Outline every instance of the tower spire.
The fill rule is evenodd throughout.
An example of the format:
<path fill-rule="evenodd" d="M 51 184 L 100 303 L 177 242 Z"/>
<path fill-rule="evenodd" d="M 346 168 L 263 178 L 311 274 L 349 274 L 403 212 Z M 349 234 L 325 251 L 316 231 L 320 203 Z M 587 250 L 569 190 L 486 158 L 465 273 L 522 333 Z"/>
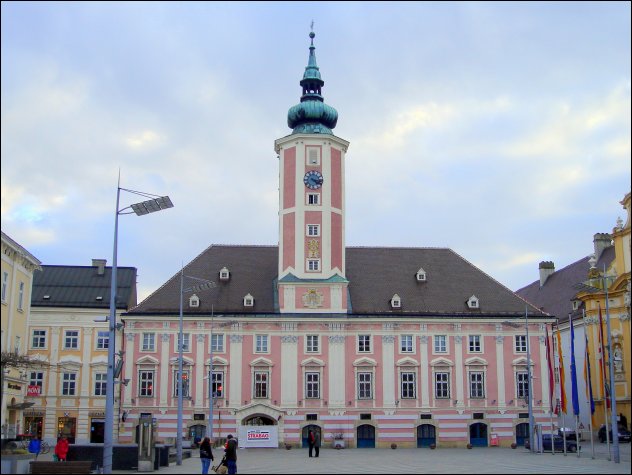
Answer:
<path fill-rule="evenodd" d="M 322 95 L 322 88 L 324 85 L 316 60 L 314 41 L 315 34 L 313 30 L 314 23 L 312 20 L 309 36 L 311 40 L 308 61 L 302 80 L 300 82 L 302 89 L 301 103 L 292 107 L 288 112 L 288 126 L 293 129 L 293 134 L 300 133 L 318 133 L 333 134 L 331 129 L 336 126 L 338 114 L 334 108 L 328 105 L 324 104 L 324 99 Z"/>

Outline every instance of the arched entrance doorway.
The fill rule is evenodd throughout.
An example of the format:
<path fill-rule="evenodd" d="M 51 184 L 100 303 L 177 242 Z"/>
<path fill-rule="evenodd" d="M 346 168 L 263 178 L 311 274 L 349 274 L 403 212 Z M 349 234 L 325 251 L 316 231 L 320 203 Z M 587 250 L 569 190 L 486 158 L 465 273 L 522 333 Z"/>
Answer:
<path fill-rule="evenodd" d="M 254 426 L 275 425 L 278 423 L 274 419 L 265 415 L 257 414 L 249 417 L 243 420 L 243 425 Z"/>
<path fill-rule="evenodd" d="M 193 444 L 197 445 L 206 436 L 207 426 L 202 424 L 195 424 L 197 425 L 190 426 L 188 430 L 188 435 Z"/>
<path fill-rule="evenodd" d="M 487 447 L 488 445 L 487 425 L 483 423 L 475 423 L 470 426 L 470 444 L 474 447 Z"/>
<path fill-rule="evenodd" d="M 375 428 L 371 425 L 366 424 L 358 426 L 357 431 L 357 448 L 375 448 Z"/>
<path fill-rule="evenodd" d="M 308 438 L 308 434 L 310 430 L 314 431 L 315 435 L 317 432 L 321 437 L 321 446 L 322 444 L 322 437 L 321 428 L 317 425 L 315 425 L 311 424 L 313 425 L 308 425 L 303 428 L 301 435 L 302 441 L 302 445 L 301 443 L 302 448 L 307 448 L 309 447 Z"/>
<path fill-rule="evenodd" d="M 436 444 L 436 430 L 434 426 L 430 424 L 422 424 L 417 427 L 417 448 L 430 447 L 431 444 Z"/>
<path fill-rule="evenodd" d="M 515 432 L 516 430 L 516 444 L 519 446 L 524 446 L 526 440 L 530 439 L 529 438 L 529 424 L 527 423 L 521 423 L 516 426 Z"/>
<path fill-rule="evenodd" d="M 238 439 L 240 448 L 278 448 L 279 439 L 277 419 L 266 414 L 256 413 L 248 416 L 242 420 L 242 423 L 238 430 L 239 435 Z"/>

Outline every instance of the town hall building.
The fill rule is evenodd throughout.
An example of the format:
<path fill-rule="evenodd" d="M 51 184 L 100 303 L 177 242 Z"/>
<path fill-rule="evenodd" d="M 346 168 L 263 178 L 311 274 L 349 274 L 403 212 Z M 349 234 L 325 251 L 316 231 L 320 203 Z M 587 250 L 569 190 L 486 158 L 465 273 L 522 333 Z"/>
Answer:
<path fill-rule="evenodd" d="M 555 320 L 521 298 L 450 249 L 421 247 L 347 247 L 345 241 L 345 165 L 350 142 L 334 135 L 338 112 L 323 101 L 323 82 L 317 65 L 312 31 L 308 63 L 301 81 L 301 101 L 287 112 L 291 133 L 273 142 L 279 163 L 279 244 L 267 246 L 211 245 L 182 269 L 185 281 L 183 317 L 183 371 L 179 376 L 178 347 L 181 288 L 180 271 L 137 306 L 122 315 L 124 363 L 122 378 L 131 380 L 120 388 L 120 418 L 114 429 L 120 443 L 134 442 L 139 416 L 155 418 L 157 439 L 172 443 L 176 436 L 179 377 L 183 382 L 185 440 L 206 435 L 211 414 L 213 438 L 220 439 L 236 434 L 242 447 L 304 446 L 309 429 L 320 432 L 323 446 L 387 447 L 394 443 L 401 447 L 451 447 L 523 444 L 528 432 L 528 396 L 532 400 L 535 423 L 549 430 L 551 418 L 544 329 Z M 528 391 L 527 348 L 531 354 L 532 391 Z M 214 286 L 189 286 L 198 279 L 214 282 Z"/>

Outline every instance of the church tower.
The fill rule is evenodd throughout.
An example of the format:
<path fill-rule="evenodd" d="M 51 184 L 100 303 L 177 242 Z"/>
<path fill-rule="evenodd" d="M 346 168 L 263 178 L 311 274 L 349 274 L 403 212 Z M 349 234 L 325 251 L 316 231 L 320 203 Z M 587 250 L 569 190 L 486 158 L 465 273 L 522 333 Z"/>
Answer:
<path fill-rule="evenodd" d="M 292 130 L 291 134 L 275 141 L 275 150 L 278 154 L 280 171 L 278 292 L 279 311 L 283 313 L 347 313 L 348 307 L 347 281 L 345 275 L 345 219 L 344 212 L 345 200 L 344 161 L 349 142 L 333 135 L 332 129 L 336 126 L 338 115 L 334 108 L 324 103 L 321 91 L 324 84 L 316 61 L 314 41 L 315 34 L 312 30 L 308 63 L 301 81 L 302 93 L 300 103 L 290 108 L 288 112 L 288 125 Z"/>

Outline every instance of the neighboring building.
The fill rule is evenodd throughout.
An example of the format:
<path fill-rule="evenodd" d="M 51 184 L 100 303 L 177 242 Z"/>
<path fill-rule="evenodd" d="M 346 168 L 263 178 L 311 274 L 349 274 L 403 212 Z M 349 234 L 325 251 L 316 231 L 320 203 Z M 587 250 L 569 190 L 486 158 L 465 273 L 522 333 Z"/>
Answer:
<path fill-rule="evenodd" d="M 213 398 L 213 436 L 223 438 L 229 433 L 238 434 L 241 446 L 305 445 L 308 429 L 320 430 L 324 446 L 336 440 L 351 447 L 422 446 L 454 446 L 523 443 L 528 428 L 526 352 L 530 345 L 534 382 L 531 394 L 536 421 L 549 428 L 548 383 L 543 329 L 555 319 L 533 307 L 450 249 L 355 247 L 345 246 L 345 156 L 349 143 L 333 135 L 338 113 L 323 101 L 313 42 L 303 78 L 301 103 L 287 113 L 292 134 L 274 142 L 280 165 L 279 246 L 210 246 L 184 268 L 184 275 L 216 282 L 216 288 L 184 292 L 183 385 L 185 437 L 204 435 Z M 180 271 L 138 306 L 125 314 L 125 377 L 133 380 L 124 390 L 120 442 L 133 442 L 140 415 L 156 417 L 158 439 L 172 441 L 176 437 L 177 413 Z M 525 334 L 525 310 L 529 313 L 529 342 Z"/>
<path fill-rule="evenodd" d="M 93 259 L 93 266 L 70 266 L 44 265 L 34 279 L 31 318 L 28 330 L 28 349 L 30 354 L 51 363 L 51 371 L 30 370 L 27 376 L 32 396 L 28 398 L 35 405 L 25 413 L 25 425 L 37 429 L 38 434 L 51 443 L 60 435 L 67 435 L 71 443 L 103 442 L 106 382 L 109 336 L 108 324 L 105 320 L 109 314 L 111 279 L 111 267 L 106 267 L 106 259 Z M 137 270 L 129 267 L 118 267 L 116 304 L 117 316 L 137 304 L 136 284 Z M 122 331 L 118 331 L 116 346 L 117 350 L 121 347 Z"/>
<path fill-rule="evenodd" d="M 599 307 L 602 311 L 604 345 L 607 345 L 606 310 L 604 286 L 602 276 L 605 267 L 608 293 L 608 303 L 613 349 L 615 356 L 615 381 L 617 400 L 617 413 L 623 413 L 630 421 L 630 224 L 630 192 L 621 203 L 628 214 L 626 224 L 619 220 L 612 234 L 596 233 L 593 241 L 594 253 L 556 271 L 553 262 L 540 262 L 540 279 L 515 292 L 547 313 L 558 316 L 566 378 L 565 387 L 569 402 L 566 416 L 560 416 L 560 424 L 574 428 L 573 410 L 570 401 L 571 390 L 570 367 L 570 338 L 569 315 L 572 319 L 575 332 L 575 346 L 580 420 L 584 430 L 588 430 L 590 417 L 584 372 L 585 348 L 585 335 L 587 334 L 590 357 L 593 397 L 596 403 L 595 420 L 595 431 L 604 421 L 604 411 L 603 407 L 604 393 L 603 386 L 599 384 L 598 353 Z"/>
<path fill-rule="evenodd" d="M 34 271 L 39 270 L 41 262 L 23 247 L 1 231 L 2 254 L 1 299 L 1 344 L 2 352 L 14 352 L 22 355 L 26 355 L 27 343 L 27 328 L 31 307 L 30 303 Z M 25 373 L 24 369 L 14 368 L 7 368 L 2 376 L 2 392 L 1 415 L 2 427 L 1 434 L 2 438 L 14 438 L 21 430 L 22 412 L 29 404 L 25 403 L 26 387 Z"/>

